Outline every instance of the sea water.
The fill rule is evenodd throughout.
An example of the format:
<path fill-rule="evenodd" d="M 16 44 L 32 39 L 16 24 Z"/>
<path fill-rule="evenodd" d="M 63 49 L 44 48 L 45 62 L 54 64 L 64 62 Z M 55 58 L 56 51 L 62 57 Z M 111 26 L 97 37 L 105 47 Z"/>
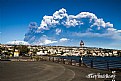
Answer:
<path fill-rule="evenodd" d="M 89 67 L 91 67 L 92 66 L 92 62 L 93 64 L 93 68 L 102 69 L 106 69 L 109 68 L 107 69 L 112 68 L 121 68 L 121 57 L 107 57 L 109 56 L 105 57 L 104 57 L 99 56 L 101 57 L 98 56 L 93 57 L 95 56 L 92 57 L 88 57 L 74 56 L 60 56 L 60 58 L 67 59 L 71 59 L 77 61 L 75 62 L 79 62 L 79 58 L 80 60 L 82 57 L 82 62 Z"/>

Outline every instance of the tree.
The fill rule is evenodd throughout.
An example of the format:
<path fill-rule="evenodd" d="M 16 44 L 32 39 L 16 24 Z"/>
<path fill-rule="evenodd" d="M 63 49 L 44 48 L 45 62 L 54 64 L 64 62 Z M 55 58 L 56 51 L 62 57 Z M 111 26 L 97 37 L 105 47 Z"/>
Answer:
<path fill-rule="evenodd" d="M 23 56 L 25 56 L 25 54 L 28 54 L 29 50 L 28 46 L 24 45 L 22 45 L 17 47 L 14 49 L 18 49 L 20 51 L 20 55 Z"/>

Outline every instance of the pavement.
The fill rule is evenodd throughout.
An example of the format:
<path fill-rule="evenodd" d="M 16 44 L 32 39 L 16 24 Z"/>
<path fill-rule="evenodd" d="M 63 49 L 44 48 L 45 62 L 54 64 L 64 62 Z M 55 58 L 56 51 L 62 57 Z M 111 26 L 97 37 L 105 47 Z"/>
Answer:
<path fill-rule="evenodd" d="M 113 79 L 109 79 L 101 78 L 103 79 L 97 78 L 93 78 L 95 77 L 89 78 L 85 77 L 92 73 L 96 74 L 100 74 L 99 73 L 103 75 L 104 74 L 111 74 L 111 71 L 107 71 L 94 69 L 89 68 L 80 66 L 79 68 L 79 66 L 75 66 L 62 64 L 51 62 L 46 61 L 32 62 L 18 62 L 4 61 L 0 61 L 0 81 L 110 81 Z M 116 72 L 116 76 L 115 81 L 121 81 L 121 74 L 120 72 Z"/>

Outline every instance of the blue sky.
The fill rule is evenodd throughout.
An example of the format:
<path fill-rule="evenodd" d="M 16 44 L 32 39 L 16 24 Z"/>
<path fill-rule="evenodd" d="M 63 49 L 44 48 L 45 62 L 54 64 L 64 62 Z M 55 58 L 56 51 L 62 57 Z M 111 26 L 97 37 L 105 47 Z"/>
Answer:
<path fill-rule="evenodd" d="M 44 44 L 51 45 L 56 45 L 79 46 L 79 41 L 83 39 L 86 45 L 86 46 L 97 47 L 112 48 L 121 49 L 121 32 L 120 34 L 121 26 L 121 4 L 121 0 L 0 0 L 0 35 L 1 37 L 0 42 L 2 43 L 6 43 L 10 41 L 16 40 L 20 41 L 25 40 L 25 41 L 33 44 L 37 44 L 44 45 Z M 83 16 L 79 21 L 77 17 L 76 19 L 76 23 L 77 22 L 81 21 L 82 23 L 83 24 L 75 23 L 76 25 L 70 23 L 71 19 L 68 22 L 64 19 L 65 17 L 61 19 L 59 19 L 59 22 L 55 24 L 51 22 L 52 23 L 47 24 L 49 29 L 43 29 L 42 27 L 42 23 L 41 23 L 44 18 L 45 14 L 46 16 L 45 20 L 51 17 L 52 17 L 55 12 L 60 10 L 61 11 L 62 9 L 66 10 L 66 17 L 70 17 L 71 14 L 75 17 L 71 20 L 75 19 L 79 13 L 84 14 L 83 12 L 87 12 L 85 19 Z M 87 16 L 91 16 L 94 15 L 98 18 L 92 18 L 93 20 L 90 24 L 89 20 L 91 18 Z M 97 26 L 93 26 L 91 31 L 87 31 L 95 22 L 96 25 Z M 111 26 L 107 27 L 103 26 L 104 23 L 106 25 L 112 25 L 113 23 L 113 28 L 111 29 Z M 102 25 L 96 24 L 96 23 L 100 23 L 103 22 L 103 24 Z M 94 28 L 99 28 L 100 26 L 100 30 Z M 112 30 L 109 31 L 108 27 Z M 62 24 L 64 22 L 67 24 Z M 26 33 L 26 38 L 25 36 Z"/>

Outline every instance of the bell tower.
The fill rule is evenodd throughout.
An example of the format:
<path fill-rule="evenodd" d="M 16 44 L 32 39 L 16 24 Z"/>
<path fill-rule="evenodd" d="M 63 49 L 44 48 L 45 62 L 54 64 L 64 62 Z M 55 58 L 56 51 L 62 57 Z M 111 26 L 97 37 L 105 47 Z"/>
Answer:
<path fill-rule="evenodd" d="M 80 46 L 80 47 L 84 47 L 84 43 L 81 39 Z"/>

